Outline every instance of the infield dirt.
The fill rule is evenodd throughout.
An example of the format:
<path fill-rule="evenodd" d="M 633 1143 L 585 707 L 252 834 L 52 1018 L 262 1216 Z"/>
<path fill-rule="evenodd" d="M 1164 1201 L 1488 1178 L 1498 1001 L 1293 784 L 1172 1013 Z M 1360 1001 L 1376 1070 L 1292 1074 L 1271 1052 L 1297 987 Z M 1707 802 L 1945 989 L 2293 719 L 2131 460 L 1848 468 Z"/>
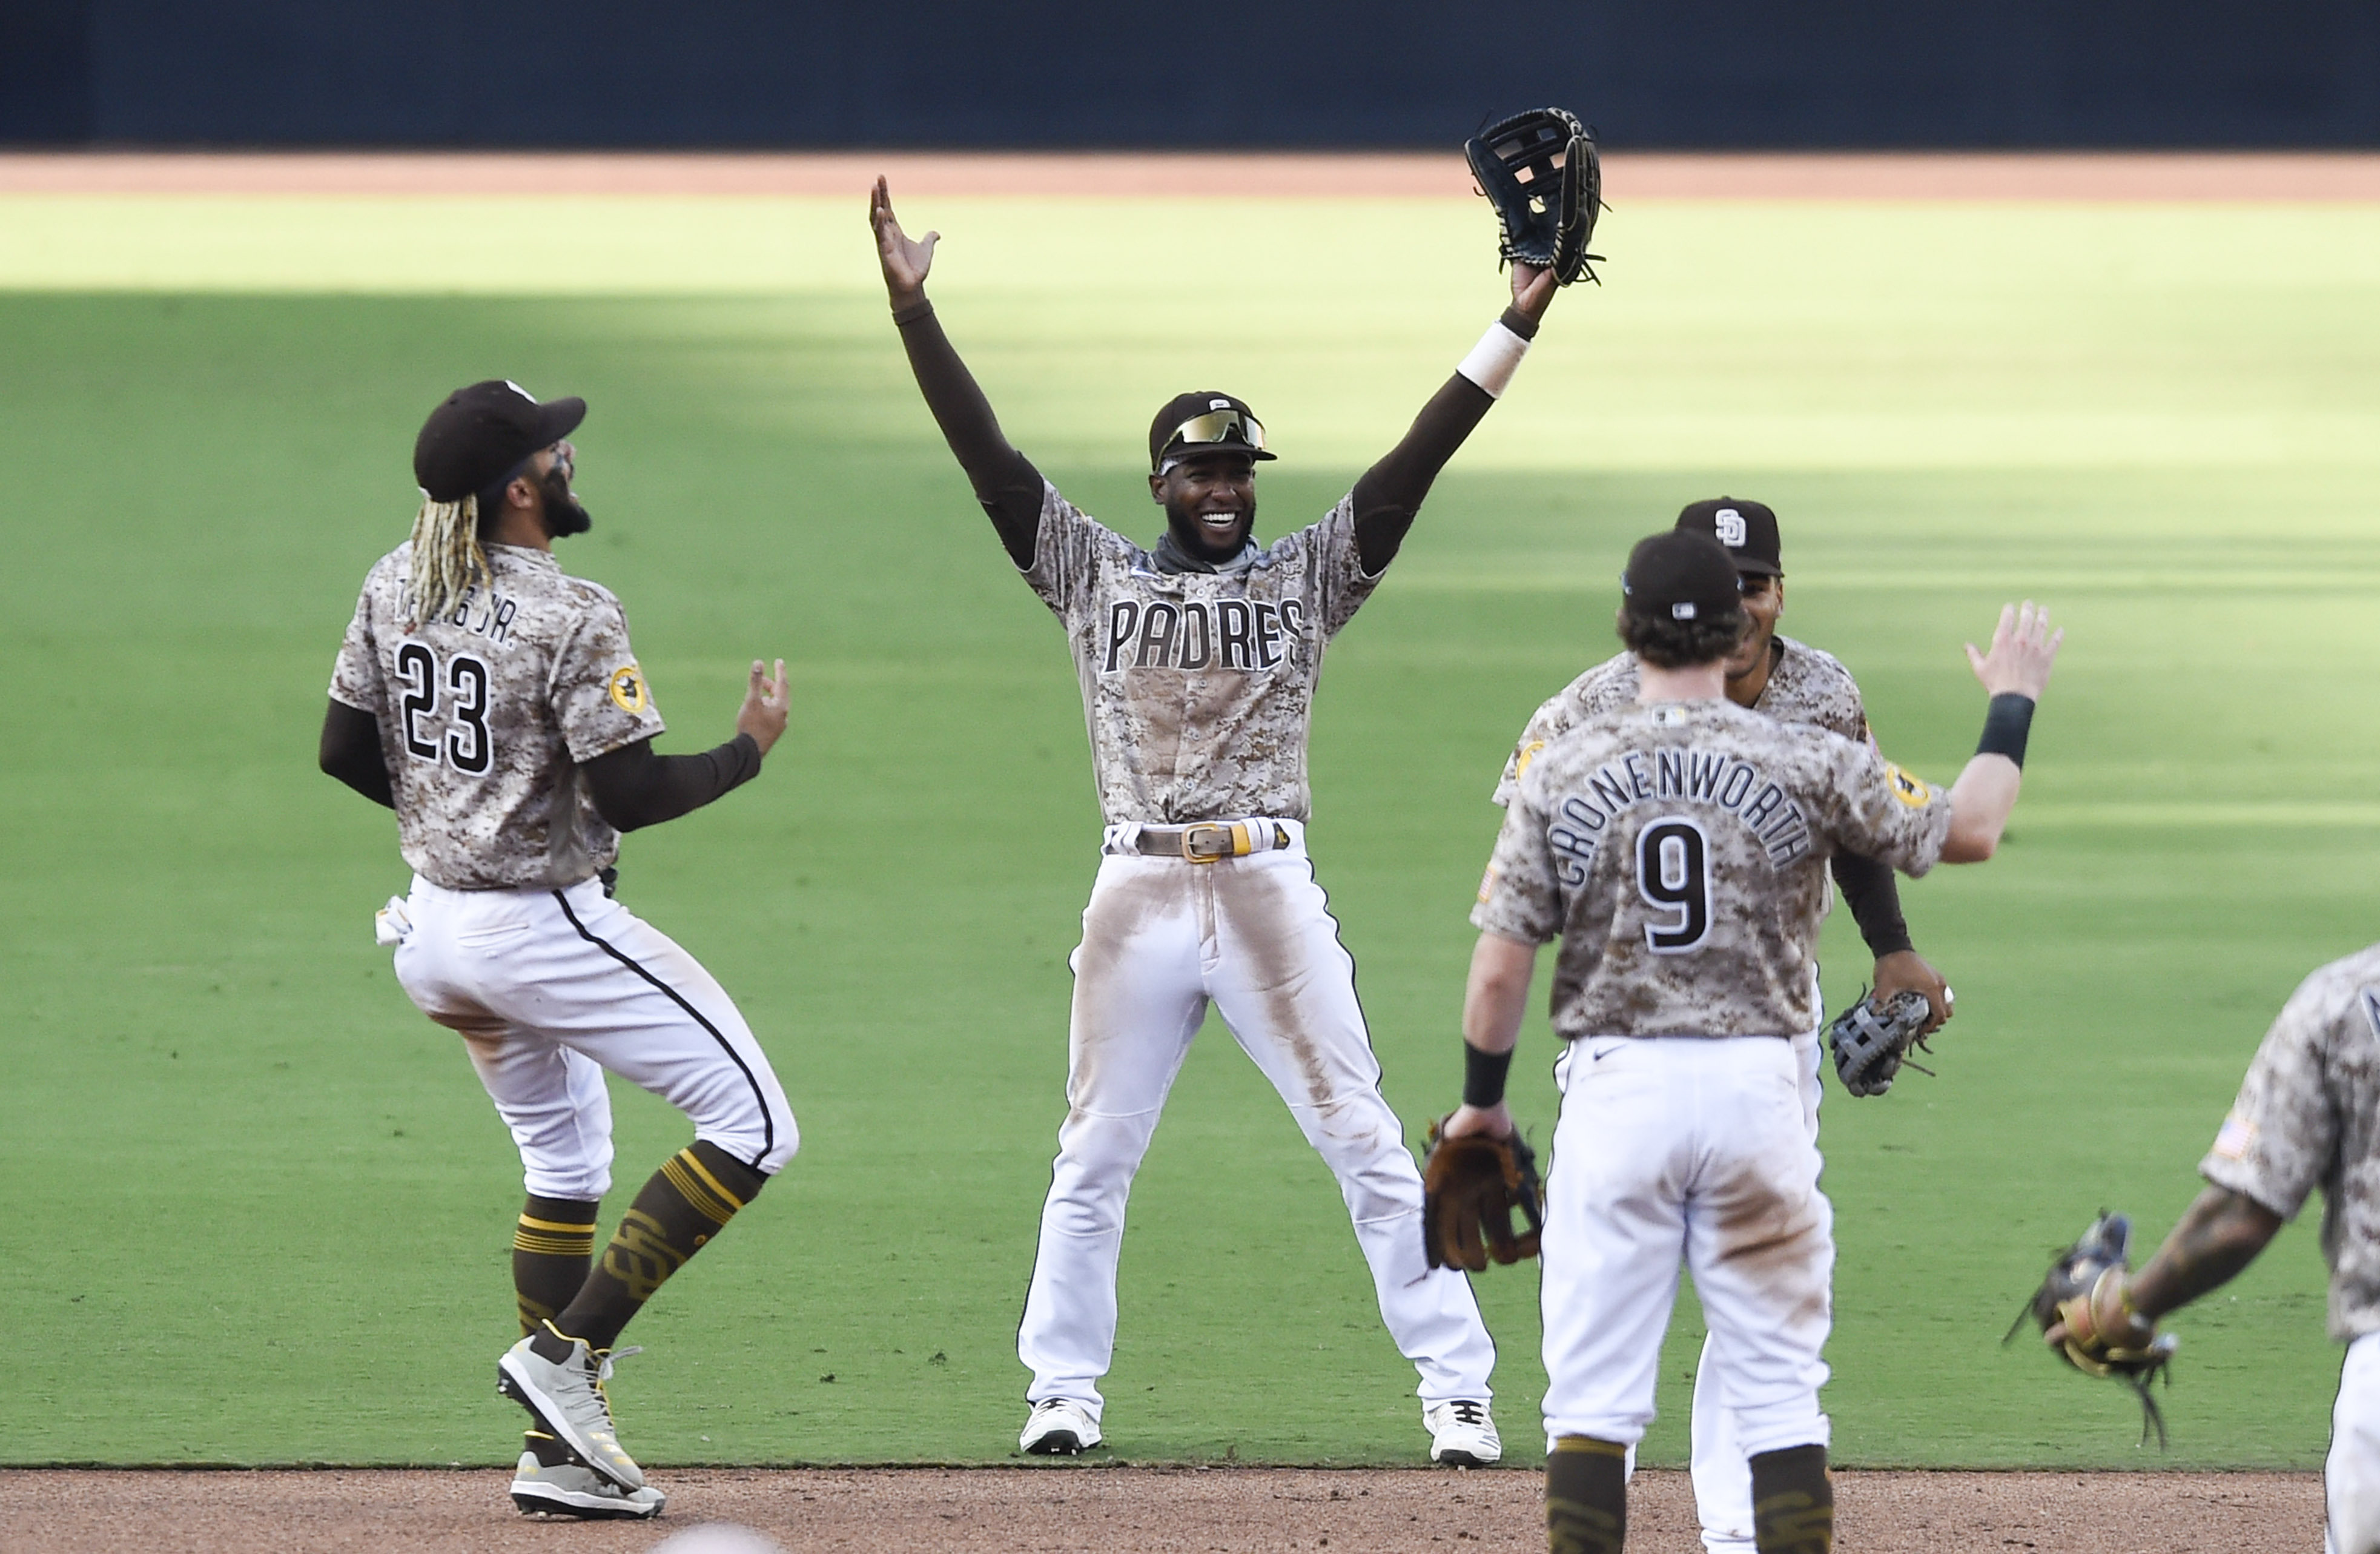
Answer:
<path fill-rule="evenodd" d="M 231 1550 L 382 1548 L 426 1551 L 550 1549 L 565 1535 L 574 1554 L 648 1549 L 688 1527 L 722 1521 L 756 1530 L 793 1549 L 998 1551 L 1247 1551 L 1451 1548 L 1521 1551 L 1543 1548 L 1537 1473 L 1089 1467 L 1081 1468 L 683 1471 L 665 1475 L 670 1509 L 656 1524 L 584 1524 L 566 1534 L 511 1512 L 503 1472 L 344 1471 L 251 1472 L 0 1471 L 0 1550 L 72 1554 L 138 1548 L 149 1554 L 212 1554 Z M 2024 1548 L 2075 1554 L 2155 1549 L 2166 1554 L 2292 1554 L 2319 1545 L 2324 1506 L 2317 1475 L 1877 1473 L 1838 1474 L 1839 1543 L 1847 1550 L 1888 1554 L 1978 1554 Z M 1685 1475 L 1645 1471 L 1633 1481 L 1630 1544 L 1644 1554 L 1682 1554 L 1699 1548 Z"/>

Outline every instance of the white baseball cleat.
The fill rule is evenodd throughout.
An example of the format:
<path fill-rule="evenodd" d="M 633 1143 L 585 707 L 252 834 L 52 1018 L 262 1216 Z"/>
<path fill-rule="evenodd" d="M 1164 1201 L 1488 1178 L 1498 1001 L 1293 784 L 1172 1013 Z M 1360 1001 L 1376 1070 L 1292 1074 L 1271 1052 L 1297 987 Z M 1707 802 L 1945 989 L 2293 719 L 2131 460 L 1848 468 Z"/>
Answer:
<path fill-rule="evenodd" d="M 1071 1399 L 1052 1399 L 1036 1404 L 1018 1440 L 1025 1452 L 1039 1455 L 1074 1455 L 1101 1443 L 1102 1437 L 1096 1418 L 1083 1403 Z"/>
<path fill-rule="evenodd" d="M 1433 1439 L 1429 1456 L 1434 1463 L 1455 1467 L 1475 1467 L 1493 1464 L 1501 1458 L 1500 1440 L 1485 1400 L 1453 1400 L 1424 1408 L 1424 1421 Z"/>
<path fill-rule="evenodd" d="M 628 1492 L 579 1463 L 568 1463 L 549 1466 L 540 1464 L 533 1452 L 522 1452 L 509 1494 L 522 1513 L 586 1520 L 614 1519 L 650 1519 L 661 1513 L 667 1499 L 661 1490 L 649 1487 Z"/>
<path fill-rule="evenodd" d="M 633 1347 L 598 1355 L 581 1340 L 571 1339 L 571 1354 L 562 1362 L 548 1361 L 535 1351 L 532 1339 L 524 1338 L 500 1358 L 498 1391 L 527 1408 L 595 1472 L 630 1492 L 644 1487 L 641 1469 L 619 1445 L 603 1383 L 611 1376 L 614 1360 L 641 1351 Z"/>

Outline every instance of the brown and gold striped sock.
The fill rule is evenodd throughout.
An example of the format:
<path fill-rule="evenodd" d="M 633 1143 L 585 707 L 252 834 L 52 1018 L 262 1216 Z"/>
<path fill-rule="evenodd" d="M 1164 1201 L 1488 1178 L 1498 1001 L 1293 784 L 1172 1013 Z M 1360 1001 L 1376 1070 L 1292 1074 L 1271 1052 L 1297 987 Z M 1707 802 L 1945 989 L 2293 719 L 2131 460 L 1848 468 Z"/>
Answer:
<path fill-rule="evenodd" d="M 553 1321 L 557 1329 L 599 1350 L 610 1348 L 639 1307 L 761 1190 L 768 1178 L 708 1142 L 699 1141 L 668 1159 L 641 1189 L 581 1287 Z"/>
<path fill-rule="evenodd" d="M 516 1299 L 516 1314 L 523 1337 L 541 1330 L 541 1324 L 557 1314 L 582 1289 L 590 1267 L 599 1203 L 528 1196 L 517 1221 L 513 1244 L 512 1269 Z M 525 1432 L 524 1448 L 548 1467 L 568 1461 L 568 1450 L 550 1434 L 533 1427 Z"/>
<path fill-rule="evenodd" d="M 530 1196 L 517 1220 L 513 1244 L 512 1269 L 516 1298 L 516 1314 L 522 1337 L 539 1331 L 542 1323 L 557 1315 L 582 1288 L 591 1264 L 598 1204 Z"/>
<path fill-rule="evenodd" d="M 1548 1459 L 1545 1493 L 1548 1554 L 1620 1554 L 1624 1546 L 1626 1521 L 1626 1448 L 1620 1443 L 1582 1436 L 1559 1437 Z"/>

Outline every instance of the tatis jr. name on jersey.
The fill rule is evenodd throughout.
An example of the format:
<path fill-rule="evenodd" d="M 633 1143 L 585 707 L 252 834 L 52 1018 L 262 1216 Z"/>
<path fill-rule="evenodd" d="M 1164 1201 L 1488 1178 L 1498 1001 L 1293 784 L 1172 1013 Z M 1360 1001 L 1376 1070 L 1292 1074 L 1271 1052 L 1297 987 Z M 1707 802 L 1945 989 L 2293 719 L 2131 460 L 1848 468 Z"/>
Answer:
<path fill-rule="evenodd" d="M 1681 747 L 1627 750 L 1586 774 L 1585 791 L 1563 795 L 1548 813 L 1548 844 L 1560 857 L 1562 884 L 1580 886 L 1607 831 L 1624 810 L 1639 805 L 1682 801 L 1711 805 L 1732 816 L 1752 831 L 1773 866 L 1781 867 L 1806 856 L 1812 848 L 1810 828 L 1799 805 L 1782 785 L 1769 779 L 1758 766 L 1735 755 Z"/>

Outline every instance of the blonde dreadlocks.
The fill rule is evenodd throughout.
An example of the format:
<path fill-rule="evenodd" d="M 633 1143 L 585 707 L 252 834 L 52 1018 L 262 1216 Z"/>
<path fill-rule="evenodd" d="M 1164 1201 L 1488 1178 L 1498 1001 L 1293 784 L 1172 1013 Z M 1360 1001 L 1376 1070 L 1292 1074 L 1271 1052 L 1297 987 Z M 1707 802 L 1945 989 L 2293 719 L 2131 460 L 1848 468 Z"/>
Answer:
<path fill-rule="evenodd" d="M 472 585 L 492 582 L 491 570 L 478 536 L 479 505 L 476 494 L 466 494 L 458 503 L 431 500 L 426 492 L 412 528 L 410 567 L 407 588 L 410 624 L 417 627 L 451 611 Z"/>

